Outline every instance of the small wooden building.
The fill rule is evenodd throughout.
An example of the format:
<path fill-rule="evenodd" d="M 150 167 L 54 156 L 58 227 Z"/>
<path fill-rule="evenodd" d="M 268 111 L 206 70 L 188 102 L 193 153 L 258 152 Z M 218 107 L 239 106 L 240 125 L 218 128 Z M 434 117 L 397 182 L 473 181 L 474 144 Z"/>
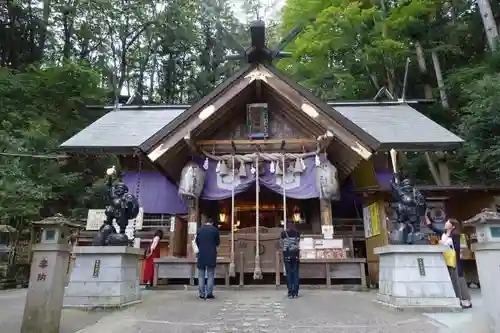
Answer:
<path fill-rule="evenodd" d="M 209 217 L 218 221 L 223 240 L 219 252 L 222 261 L 231 259 L 246 273 L 252 273 L 255 266 L 256 243 L 259 242 L 260 264 L 263 273 L 280 274 L 283 267 L 276 262 L 283 219 L 292 219 L 297 222 L 308 249 L 304 253 L 304 267 L 301 274 L 303 278 L 360 278 L 365 281 L 364 270 L 356 271 L 341 262 L 359 264 L 359 258 L 368 258 L 368 273 L 373 283 L 377 280 L 378 260 L 373 254 L 373 247 L 387 243 L 388 217 L 386 210 L 390 197 L 381 184 L 382 175 L 392 174 L 388 150 L 407 151 L 439 151 L 456 148 L 463 142 L 460 138 L 420 113 L 407 101 L 367 101 L 326 103 L 277 70 L 267 58 L 248 57 L 250 62 L 194 105 L 154 105 L 109 107 L 108 113 L 62 144 L 61 150 L 75 154 L 93 154 L 112 153 L 120 156 L 125 182 L 133 193 L 138 192 L 144 215 L 136 235 L 146 247 L 155 229 L 162 228 L 167 236 L 162 243 L 162 255 L 193 259 L 190 241 L 200 224 Z M 250 181 L 234 196 L 234 206 L 220 175 L 220 169 L 215 170 L 218 157 L 225 155 L 261 156 L 265 175 L 273 166 L 264 156 L 292 155 L 308 157 L 285 162 L 285 168 L 298 161 L 305 167 L 293 180 L 301 185 L 285 193 L 277 186 Z M 183 168 L 189 161 L 204 165 L 206 159 L 211 160 L 205 173 L 204 191 L 197 200 L 183 200 L 178 195 L 178 186 Z M 335 200 L 322 199 L 315 189 L 315 159 L 317 155 L 336 166 L 340 197 Z M 455 198 L 454 189 L 434 189 L 425 192 Z M 338 263 L 338 268 L 318 269 L 326 261 Z M 80 244 L 91 238 L 94 232 L 81 232 Z M 224 193 L 208 194 L 215 186 Z M 450 202 L 449 210 L 461 209 Z"/>

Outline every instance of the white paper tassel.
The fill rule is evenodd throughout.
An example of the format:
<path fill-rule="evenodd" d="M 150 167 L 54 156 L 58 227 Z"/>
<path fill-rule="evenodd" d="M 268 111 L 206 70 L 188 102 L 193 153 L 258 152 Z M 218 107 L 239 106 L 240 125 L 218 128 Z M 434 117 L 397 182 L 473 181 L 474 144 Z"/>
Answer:
<path fill-rule="evenodd" d="M 280 166 L 280 162 L 277 162 L 275 167 L 275 171 L 276 175 L 283 175 L 283 171 L 282 171 Z"/>
<path fill-rule="evenodd" d="M 216 173 L 219 173 L 220 171 L 221 162 L 219 161 L 218 160 L 216 167 Z"/>
<path fill-rule="evenodd" d="M 228 169 L 226 164 L 225 161 L 221 161 L 220 164 L 219 170 L 219 174 L 222 176 L 224 176 L 228 174 Z"/>
<path fill-rule="evenodd" d="M 273 175 L 275 173 L 276 169 L 275 170 L 275 165 L 274 161 L 271 161 L 270 166 L 270 171 Z"/>
<path fill-rule="evenodd" d="M 254 165 L 252 164 L 251 170 L 250 170 L 252 174 L 255 174 L 256 173 L 256 169 Z"/>
<path fill-rule="evenodd" d="M 208 170 L 209 166 L 209 162 L 208 158 L 205 158 L 203 165 L 204 170 Z"/>
<path fill-rule="evenodd" d="M 320 159 L 318 155 L 316 155 L 315 158 L 315 166 L 318 167 L 322 164 L 321 163 Z"/>
<path fill-rule="evenodd" d="M 300 161 L 302 165 L 302 170 L 305 171 L 306 167 L 306 165 L 303 159 L 304 158 L 300 158 Z"/>

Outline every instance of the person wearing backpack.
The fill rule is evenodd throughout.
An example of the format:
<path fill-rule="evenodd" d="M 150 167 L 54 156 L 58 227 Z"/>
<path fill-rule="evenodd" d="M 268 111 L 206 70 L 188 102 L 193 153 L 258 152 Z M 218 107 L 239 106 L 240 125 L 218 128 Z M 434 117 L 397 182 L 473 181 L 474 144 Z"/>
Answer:
<path fill-rule="evenodd" d="M 291 222 L 287 222 L 287 228 L 281 232 L 281 238 L 287 283 L 288 291 L 288 298 L 294 298 L 298 297 L 300 281 L 299 273 L 300 259 L 300 250 L 299 246 L 300 242 L 300 234 L 296 228 L 295 224 Z"/>

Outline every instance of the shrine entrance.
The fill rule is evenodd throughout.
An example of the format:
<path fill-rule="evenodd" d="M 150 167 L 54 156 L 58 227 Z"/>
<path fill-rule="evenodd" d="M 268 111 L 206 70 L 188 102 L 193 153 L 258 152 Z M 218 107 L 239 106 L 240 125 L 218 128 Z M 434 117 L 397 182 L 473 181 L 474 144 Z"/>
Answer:
<path fill-rule="evenodd" d="M 234 245 L 232 245 L 231 218 L 231 198 L 218 201 L 203 201 L 200 209 L 217 222 L 221 235 L 221 242 L 218 252 L 219 260 L 229 260 L 233 250 L 235 265 L 239 273 L 243 269 L 247 283 L 254 283 L 253 278 L 256 263 L 257 237 L 259 245 L 260 268 L 263 276 L 263 283 L 274 283 L 276 272 L 280 272 L 284 269 L 280 263 L 281 251 L 280 235 L 284 228 L 283 222 L 285 218 L 298 224 L 306 224 L 306 215 L 301 209 L 304 203 L 310 201 L 290 198 L 284 200 L 283 196 L 263 186 L 260 187 L 258 204 L 256 200 L 256 192 L 255 185 L 234 197 Z M 256 228 L 257 211 L 259 215 L 259 229 Z M 285 216 L 284 207 L 284 202 L 287 208 Z M 318 210 L 320 203 L 316 203 Z"/>

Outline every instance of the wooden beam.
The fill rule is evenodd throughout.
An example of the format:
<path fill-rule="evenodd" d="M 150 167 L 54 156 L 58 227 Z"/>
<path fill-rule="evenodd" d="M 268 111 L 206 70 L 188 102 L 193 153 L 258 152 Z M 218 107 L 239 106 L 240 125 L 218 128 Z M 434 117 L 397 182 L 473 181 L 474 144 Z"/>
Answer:
<path fill-rule="evenodd" d="M 282 144 L 283 140 L 288 144 L 310 144 L 318 142 L 316 139 L 269 139 L 249 140 L 243 139 L 241 140 L 198 140 L 194 143 L 198 146 L 205 146 L 210 145 L 208 146 L 219 145 L 255 145 L 277 144 Z"/>
<path fill-rule="evenodd" d="M 196 155 L 198 155 L 200 154 L 197 147 L 191 138 L 190 134 L 189 134 L 185 136 L 184 139 L 191 152 Z"/>
<path fill-rule="evenodd" d="M 313 121 L 319 124 L 323 127 L 332 131 L 338 139 L 347 145 L 351 149 L 361 156 L 363 159 L 367 160 L 372 156 L 372 151 L 370 147 L 362 142 L 357 137 L 335 121 L 329 116 L 325 114 L 319 107 L 317 107 L 310 101 L 304 97 L 297 91 L 279 78 L 263 66 L 259 66 L 259 71 L 261 72 L 262 80 L 265 84 L 273 89 L 276 93 L 281 95 L 286 98 L 289 103 L 305 114 Z"/>
<path fill-rule="evenodd" d="M 154 147 L 152 151 L 148 153 L 148 157 L 154 162 L 184 137 L 186 132 L 189 133 L 191 132 L 207 119 L 211 117 L 220 109 L 227 104 L 247 87 L 255 80 L 261 79 L 258 70 L 255 69 L 243 78 L 238 81 L 225 92 L 213 100 L 210 101 L 196 112 L 195 115 L 182 126 L 174 131 L 171 136 L 167 137 Z"/>

